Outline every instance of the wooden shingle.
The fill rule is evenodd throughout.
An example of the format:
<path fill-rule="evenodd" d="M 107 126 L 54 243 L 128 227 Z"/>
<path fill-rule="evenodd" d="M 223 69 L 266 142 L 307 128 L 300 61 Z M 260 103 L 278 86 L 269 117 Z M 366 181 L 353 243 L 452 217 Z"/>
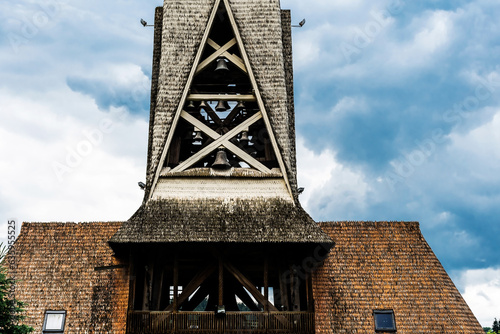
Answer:
<path fill-rule="evenodd" d="M 330 222 L 320 224 L 321 228 L 335 241 L 335 246 L 331 251 L 323 266 L 315 272 L 313 289 L 316 311 L 316 333 L 374 333 L 373 311 L 377 309 L 390 309 L 394 311 L 398 334 L 430 333 L 483 333 L 482 328 L 420 232 L 419 224 L 415 222 Z"/>
<path fill-rule="evenodd" d="M 128 299 L 128 267 L 123 265 L 113 254 L 107 240 L 122 226 L 120 222 L 114 223 L 24 223 L 14 247 L 9 253 L 7 261 L 13 260 L 14 266 L 8 273 L 17 281 L 15 285 L 15 297 L 28 304 L 25 307 L 27 319 L 24 323 L 35 328 L 35 333 L 41 333 L 45 310 L 63 310 L 67 312 L 65 333 L 83 333 L 116 334 L 125 333 L 125 329 Z"/>
<path fill-rule="evenodd" d="M 302 208 L 287 201 L 277 200 L 254 200 L 238 200 L 226 202 L 215 200 L 160 200 L 150 201 L 143 205 L 120 229 L 113 237 L 110 242 L 115 243 L 176 243 L 185 242 L 272 243 L 324 243 L 331 244 L 331 240 Z"/>

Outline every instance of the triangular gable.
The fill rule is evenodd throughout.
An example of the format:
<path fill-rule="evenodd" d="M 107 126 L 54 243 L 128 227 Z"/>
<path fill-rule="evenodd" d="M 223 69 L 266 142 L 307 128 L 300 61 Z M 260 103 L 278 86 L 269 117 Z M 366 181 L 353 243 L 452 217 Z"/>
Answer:
<path fill-rule="evenodd" d="M 181 172 L 191 167 L 207 167 L 208 161 L 216 155 L 217 150 L 223 149 L 231 154 L 232 158 L 263 173 L 272 174 L 271 168 L 278 167 L 284 179 L 290 194 L 292 194 L 286 168 L 265 107 L 231 8 L 227 0 L 216 0 L 213 7 L 198 50 L 169 131 L 161 157 L 155 171 L 150 193 L 150 199 L 161 174 Z M 227 88 L 220 90 L 225 84 L 224 79 L 214 81 L 213 87 L 217 87 L 214 92 L 207 90 L 206 71 L 210 72 L 208 78 L 213 77 L 213 63 L 219 63 L 222 58 L 232 70 L 240 71 L 240 74 L 233 78 L 238 83 L 228 83 Z M 187 147 L 182 143 L 189 139 L 189 132 L 203 142 L 199 147 Z M 221 36 L 217 29 L 232 30 L 232 36 L 225 34 L 226 40 L 217 40 L 211 36 Z M 220 117 L 214 105 L 216 101 L 227 106 L 224 115 Z M 250 134 L 253 143 L 245 146 L 244 138 Z M 257 139 L 263 139 L 257 143 Z"/>

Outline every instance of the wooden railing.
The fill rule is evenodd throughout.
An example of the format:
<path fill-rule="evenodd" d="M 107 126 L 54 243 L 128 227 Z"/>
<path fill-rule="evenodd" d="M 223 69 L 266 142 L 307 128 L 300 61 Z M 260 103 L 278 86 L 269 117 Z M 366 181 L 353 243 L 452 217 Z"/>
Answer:
<path fill-rule="evenodd" d="M 128 313 L 127 326 L 127 334 L 167 334 L 185 333 L 208 334 L 235 333 L 278 334 L 284 333 L 309 334 L 314 334 L 314 313 L 304 312 L 227 312 L 223 317 L 218 317 L 212 312 L 181 312 L 177 313 L 149 311 L 148 312 L 138 311 Z"/>

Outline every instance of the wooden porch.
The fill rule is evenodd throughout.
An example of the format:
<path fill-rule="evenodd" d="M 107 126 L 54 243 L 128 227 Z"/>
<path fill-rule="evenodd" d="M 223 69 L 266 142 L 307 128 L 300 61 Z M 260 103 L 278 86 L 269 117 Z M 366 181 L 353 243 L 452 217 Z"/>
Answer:
<path fill-rule="evenodd" d="M 154 334 L 177 333 L 217 334 L 222 333 L 256 333 L 260 334 L 269 333 L 283 333 L 314 334 L 314 313 L 310 312 L 226 312 L 224 316 L 219 316 L 214 312 L 181 312 L 175 313 L 171 312 L 149 311 L 134 311 L 128 313 L 127 326 L 127 334 Z"/>

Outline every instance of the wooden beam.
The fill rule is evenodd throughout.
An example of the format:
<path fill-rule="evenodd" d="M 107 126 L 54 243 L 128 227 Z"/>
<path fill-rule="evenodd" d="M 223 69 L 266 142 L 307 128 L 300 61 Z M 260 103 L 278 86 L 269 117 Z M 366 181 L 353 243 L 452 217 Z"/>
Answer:
<path fill-rule="evenodd" d="M 136 289 L 137 278 L 136 273 L 136 265 L 137 257 L 132 253 L 132 249 L 130 249 L 129 254 L 130 263 L 129 266 L 129 301 L 128 305 L 129 311 L 133 311 L 135 307 Z"/>
<path fill-rule="evenodd" d="M 183 111 L 181 115 L 182 118 L 188 122 L 213 139 L 216 139 L 220 137 L 220 134 L 216 132 L 209 127 L 207 125 L 191 115 L 185 111 Z"/>
<path fill-rule="evenodd" d="M 193 278 L 183 289 L 182 293 L 178 296 L 177 301 L 178 306 L 182 305 L 183 302 L 187 300 L 190 295 L 215 271 L 215 265 L 211 264 L 206 267 L 198 272 Z M 167 311 L 173 311 L 173 303 L 164 310 Z"/>
<path fill-rule="evenodd" d="M 268 303 L 267 302 L 265 306 L 264 304 L 264 309 L 267 313 L 268 309 L 269 299 L 268 291 L 269 293 L 268 276 L 269 267 L 268 264 L 268 258 L 266 254 L 264 261 L 264 271 L 263 275 L 264 285 L 264 297 Z"/>
<path fill-rule="evenodd" d="M 210 291 L 210 287 L 206 282 L 202 284 L 201 283 L 200 287 L 192 297 L 192 298 L 183 305 L 183 310 L 191 311 L 193 310 L 206 298 Z"/>
<path fill-rule="evenodd" d="M 205 110 L 210 117 L 216 124 L 220 125 L 224 124 L 223 123 L 215 111 L 207 104 L 206 109 L 207 110 Z"/>
<path fill-rule="evenodd" d="M 225 261 L 224 265 L 229 272 L 237 279 L 258 302 L 265 307 L 267 305 L 270 311 L 280 311 L 276 307 L 267 301 L 257 288 L 253 285 L 251 281 L 242 274 L 239 270 L 229 263 Z"/>
<path fill-rule="evenodd" d="M 288 292 L 288 286 L 286 282 L 286 278 L 283 273 L 281 269 L 280 268 L 279 272 L 280 296 L 281 294 L 281 305 L 284 306 L 284 311 L 289 311 Z"/>
<path fill-rule="evenodd" d="M 198 101 L 235 101 L 252 102 L 256 101 L 256 99 L 254 95 L 248 95 L 228 94 L 190 94 L 187 96 L 187 100 Z"/>
<path fill-rule="evenodd" d="M 170 149 L 167 156 L 167 163 L 168 165 L 172 164 L 175 165 L 179 163 L 180 154 L 181 142 L 181 137 L 177 136 L 173 138 L 171 142 Z"/>
<path fill-rule="evenodd" d="M 178 308 L 178 253 L 176 250 L 174 257 L 173 279 L 173 302 L 172 307 L 174 312 L 177 312 Z"/>
<path fill-rule="evenodd" d="M 224 120 L 223 123 L 224 126 L 228 126 L 241 110 L 240 108 L 235 107 Z"/>
<path fill-rule="evenodd" d="M 228 142 L 224 142 L 224 146 L 233 153 L 237 155 L 251 166 L 260 171 L 266 173 L 271 173 L 270 169 L 258 161 L 249 154 L 231 142 L 227 141 Z"/>
<path fill-rule="evenodd" d="M 243 289 L 244 288 L 240 285 L 236 285 L 238 286 L 235 286 L 235 293 L 242 302 L 252 311 L 260 311 L 259 307 L 255 303 L 253 299 L 248 295 L 247 291 Z"/>
<path fill-rule="evenodd" d="M 151 298 L 152 283 L 153 275 L 153 264 L 150 260 L 146 266 L 145 265 L 144 272 L 144 284 L 143 289 L 144 287 L 143 297 L 142 310 L 146 311 L 150 310 Z"/>
<path fill-rule="evenodd" d="M 314 303 L 312 285 L 312 278 L 310 274 L 307 274 L 306 278 L 307 294 L 307 308 L 308 312 L 314 312 Z"/>
<path fill-rule="evenodd" d="M 256 300 L 266 308 L 267 307 L 268 311 L 272 311 L 277 312 L 279 311 L 276 307 L 267 300 L 264 297 L 251 281 L 242 274 L 238 269 L 233 266 L 228 262 L 225 262 L 224 265 L 228 270 L 246 289 Z M 276 319 L 284 325 L 288 327 L 289 323 L 285 317 L 276 314 Z"/>
<path fill-rule="evenodd" d="M 255 162 L 248 161 L 249 164 L 254 164 L 257 169 L 265 173 L 270 173 L 270 170 L 265 166 L 261 164 L 240 149 L 235 145 L 228 141 L 231 139 L 244 129 L 257 121 L 262 117 L 260 111 L 224 135 L 218 137 L 211 143 L 171 170 L 171 172 L 180 172 L 188 168 L 200 160 L 218 147 L 223 145 L 234 153 L 243 158 L 240 154 L 244 155 L 248 158 L 255 160 Z M 206 129 L 208 135 L 213 132 L 207 130 L 208 127 L 199 121 L 197 122 L 193 121 L 193 125 L 199 124 L 198 128 L 204 133 Z"/>
<path fill-rule="evenodd" d="M 244 63 L 242 59 L 235 55 L 228 52 L 223 52 L 221 55 L 225 57 L 235 65 L 241 69 L 244 73 L 248 73 Z M 215 49 L 219 49 L 221 48 L 217 43 L 210 39 L 208 39 L 206 43 Z"/>
<path fill-rule="evenodd" d="M 238 156 L 254 168 L 265 173 L 270 173 L 270 170 L 264 165 L 240 148 L 228 140 L 220 143 L 224 146 L 230 151 Z M 206 125 L 188 113 L 184 111 L 182 112 L 181 117 L 210 137 L 215 140 L 221 138 L 221 135 L 214 131 Z M 204 153 L 204 149 L 200 150 L 197 154 L 193 155 L 190 159 L 200 155 L 197 159 L 188 166 L 182 169 L 183 170 L 178 170 L 180 165 L 174 168 L 172 172 L 180 171 L 184 170 L 201 159 L 206 155 L 210 153 L 215 148 L 205 151 Z M 248 128 L 246 121 L 232 130 L 236 134 Z M 189 161 L 188 158 L 183 164 Z M 253 121 L 249 126 L 254 123 Z"/>
<path fill-rule="evenodd" d="M 221 257 L 219 257 L 218 261 L 219 266 L 218 277 L 218 306 L 222 306 L 224 304 L 223 299 L 224 284 L 223 273 L 224 266 L 223 265 L 223 261 Z"/>
<path fill-rule="evenodd" d="M 155 306 L 155 310 L 159 310 L 161 306 L 161 299 L 163 292 L 163 288 L 164 272 L 165 270 L 164 265 L 161 269 L 160 276 L 158 284 L 159 284 L 158 291 L 156 292 L 157 296 L 156 300 L 157 302 Z"/>
<path fill-rule="evenodd" d="M 206 59 L 198 65 L 196 72 L 196 74 L 197 74 L 203 70 L 212 62 L 222 55 L 230 48 L 236 44 L 236 39 L 234 38 L 221 47 L 210 39 L 209 37 L 206 43 L 213 47 L 216 51 Z M 214 45 L 218 46 L 216 47 L 212 46 Z"/>
<path fill-rule="evenodd" d="M 291 282 L 290 284 L 291 298 L 292 310 L 290 311 L 300 311 L 300 280 L 297 275 L 297 270 L 292 267 L 290 267 Z"/>

